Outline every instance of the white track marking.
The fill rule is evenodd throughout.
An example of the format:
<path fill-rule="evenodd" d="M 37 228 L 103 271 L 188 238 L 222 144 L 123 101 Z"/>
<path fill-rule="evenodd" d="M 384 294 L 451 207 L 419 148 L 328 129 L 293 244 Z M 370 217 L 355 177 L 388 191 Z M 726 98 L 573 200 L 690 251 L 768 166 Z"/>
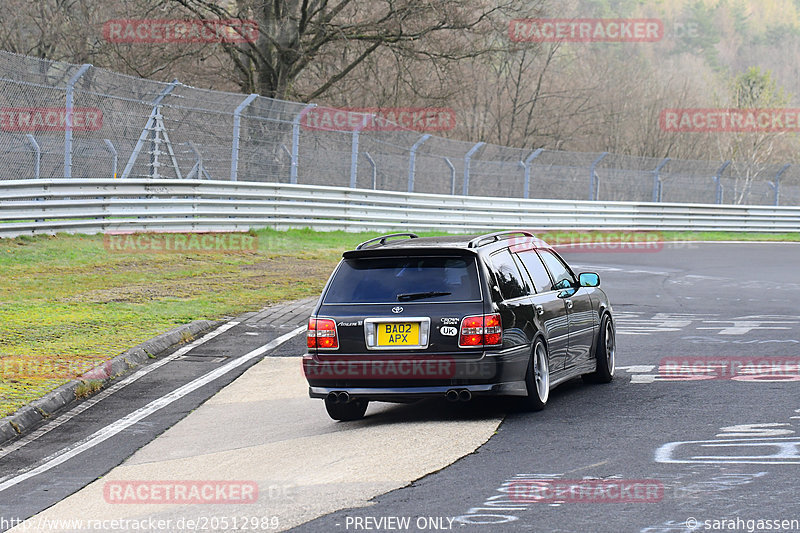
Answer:
<path fill-rule="evenodd" d="M 194 380 L 155 400 L 87 437 L 43 459 L 37 467 L 9 476 L 0 479 L 0 492 L 47 471 L 67 461 L 85 451 L 105 441 L 154 413 L 251 360 L 277 347 L 306 330 L 306 326 L 301 326 L 248 353 Z"/>
<path fill-rule="evenodd" d="M 0 459 L 34 441 L 65 423 L 103 400 L 136 381 L 147 374 L 176 359 L 239 324 L 239 322 L 229 322 L 185 346 L 168 356 L 142 368 L 129 376 L 56 418 L 29 435 L 5 447 L 0 447 Z"/>
<path fill-rule="evenodd" d="M 654 365 L 632 365 L 630 366 L 615 367 L 619 370 L 622 370 L 631 373 L 644 373 L 653 371 L 657 367 Z"/>

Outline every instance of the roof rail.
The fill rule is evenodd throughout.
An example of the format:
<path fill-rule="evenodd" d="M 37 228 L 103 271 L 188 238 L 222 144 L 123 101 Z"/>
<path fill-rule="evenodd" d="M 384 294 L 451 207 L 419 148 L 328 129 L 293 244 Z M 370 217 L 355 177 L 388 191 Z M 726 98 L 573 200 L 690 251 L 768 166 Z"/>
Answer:
<path fill-rule="evenodd" d="M 509 237 L 513 235 L 522 235 L 528 237 L 535 237 L 535 234 L 526 230 L 511 230 L 509 231 L 503 231 L 486 234 L 475 238 L 468 242 L 468 248 L 476 248 L 488 243 L 498 241 L 502 237 Z"/>
<path fill-rule="evenodd" d="M 386 239 L 397 237 L 407 237 L 411 239 L 418 238 L 418 235 L 411 233 L 397 233 L 393 234 L 390 234 L 368 240 L 368 241 L 363 242 L 356 247 L 356 250 L 360 250 L 364 248 L 373 243 L 378 242 L 378 246 L 386 245 Z"/>

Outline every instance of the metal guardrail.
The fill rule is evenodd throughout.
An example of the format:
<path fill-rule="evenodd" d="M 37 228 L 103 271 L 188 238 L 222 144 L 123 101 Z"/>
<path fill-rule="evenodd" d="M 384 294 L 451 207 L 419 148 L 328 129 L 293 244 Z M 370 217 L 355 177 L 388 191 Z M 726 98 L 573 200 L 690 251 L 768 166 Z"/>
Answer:
<path fill-rule="evenodd" d="M 104 179 L 5 180 L 0 189 L 0 238 L 28 234 L 130 232 L 243 231 L 253 228 L 269 227 L 278 229 L 297 228 L 391 231 L 398 229 L 409 231 L 438 230 L 456 232 L 473 232 L 516 227 L 539 229 L 670 230 L 774 232 L 800 231 L 800 207 L 751 206 L 633 202 L 599 202 L 560 200 L 538 200 L 408 193 L 339 187 L 197 180 Z"/>

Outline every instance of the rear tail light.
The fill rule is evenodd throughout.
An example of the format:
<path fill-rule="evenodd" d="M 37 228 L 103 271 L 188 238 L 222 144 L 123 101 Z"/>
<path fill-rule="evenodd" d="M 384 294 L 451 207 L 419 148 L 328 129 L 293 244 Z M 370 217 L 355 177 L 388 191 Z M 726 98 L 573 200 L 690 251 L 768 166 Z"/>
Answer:
<path fill-rule="evenodd" d="M 499 314 L 489 314 L 485 315 L 467 316 L 462 320 L 460 330 L 459 343 L 459 347 L 496 346 L 502 344 L 502 329 L 501 318 Z"/>
<path fill-rule="evenodd" d="M 339 345 L 335 321 L 330 319 L 312 318 L 309 318 L 307 333 L 307 347 L 314 349 L 338 349 Z"/>

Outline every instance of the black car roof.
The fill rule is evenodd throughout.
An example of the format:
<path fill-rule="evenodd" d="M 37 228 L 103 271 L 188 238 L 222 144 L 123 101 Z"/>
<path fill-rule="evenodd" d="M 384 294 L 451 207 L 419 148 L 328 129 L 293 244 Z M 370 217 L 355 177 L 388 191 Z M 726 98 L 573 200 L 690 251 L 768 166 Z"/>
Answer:
<path fill-rule="evenodd" d="M 413 250 L 423 254 L 445 252 L 476 254 L 482 251 L 492 251 L 503 246 L 491 246 L 496 244 L 509 245 L 509 238 L 514 232 L 497 233 L 470 235 L 455 235 L 428 237 L 418 237 L 410 238 L 408 234 L 394 234 L 363 243 L 355 250 L 346 251 L 342 256 L 346 258 L 383 256 L 387 255 L 401 255 Z M 535 243 L 539 246 L 550 248 L 545 242 L 531 236 L 515 236 L 515 242 L 510 244 L 522 244 Z M 389 237 L 406 237 L 389 240 Z M 502 236 L 507 238 L 494 238 L 497 236 Z M 374 240 L 375 244 L 371 244 Z"/>

